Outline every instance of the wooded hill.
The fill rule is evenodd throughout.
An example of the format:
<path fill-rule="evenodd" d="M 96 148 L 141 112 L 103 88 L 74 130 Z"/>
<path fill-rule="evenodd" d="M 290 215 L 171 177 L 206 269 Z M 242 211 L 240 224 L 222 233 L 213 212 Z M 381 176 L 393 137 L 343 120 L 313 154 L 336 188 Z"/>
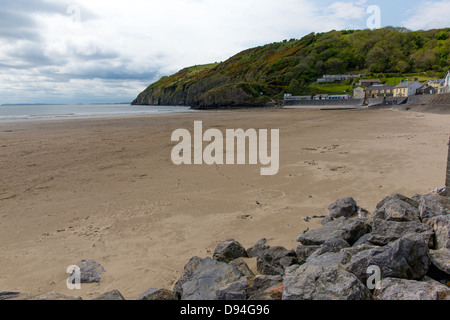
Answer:
<path fill-rule="evenodd" d="M 244 106 L 259 106 L 282 99 L 284 93 L 291 93 L 295 95 L 312 95 L 320 91 L 314 83 L 325 74 L 364 74 L 373 78 L 400 77 L 406 73 L 427 74 L 440 79 L 450 67 L 450 28 L 424 31 L 410 31 L 404 28 L 387 27 L 382 29 L 372 30 L 356 30 L 332 31 L 325 33 L 312 33 L 300 39 L 293 39 L 249 49 L 239 53 L 224 62 L 186 68 L 171 76 L 162 78 L 151 85 L 137 97 L 133 104 L 152 105 L 181 105 L 196 108 L 206 108 Z"/>

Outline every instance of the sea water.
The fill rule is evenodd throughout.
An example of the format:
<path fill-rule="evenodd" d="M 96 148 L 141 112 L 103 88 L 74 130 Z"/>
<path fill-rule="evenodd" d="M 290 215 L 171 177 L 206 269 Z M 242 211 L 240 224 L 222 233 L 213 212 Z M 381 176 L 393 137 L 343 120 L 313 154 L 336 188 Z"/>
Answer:
<path fill-rule="evenodd" d="M 195 112 L 188 107 L 170 106 L 138 106 L 126 104 L 101 104 L 79 105 L 69 105 L 0 105 L 0 122 L 30 121 L 37 120 L 73 119 L 104 117 L 129 116 L 176 113 Z"/>

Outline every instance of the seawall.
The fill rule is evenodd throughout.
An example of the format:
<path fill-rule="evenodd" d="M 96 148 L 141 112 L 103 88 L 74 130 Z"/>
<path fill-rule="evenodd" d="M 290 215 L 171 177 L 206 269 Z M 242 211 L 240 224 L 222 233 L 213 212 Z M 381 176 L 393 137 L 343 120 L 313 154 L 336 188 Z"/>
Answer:
<path fill-rule="evenodd" d="M 306 107 L 311 106 L 315 107 L 320 106 L 344 107 L 346 107 L 344 108 L 362 106 L 365 100 L 361 99 L 344 99 L 342 100 L 289 100 L 285 100 L 284 102 L 284 106 L 302 106 Z"/>

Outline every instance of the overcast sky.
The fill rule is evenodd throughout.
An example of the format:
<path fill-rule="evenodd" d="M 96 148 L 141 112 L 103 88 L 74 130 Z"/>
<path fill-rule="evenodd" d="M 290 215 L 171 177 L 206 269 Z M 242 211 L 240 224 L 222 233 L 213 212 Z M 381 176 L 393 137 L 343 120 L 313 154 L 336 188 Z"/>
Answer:
<path fill-rule="evenodd" d="M 367 11 L 369 6 L 376 5 L 380 8 L 381 26 L 400 26 L 415 30 L 449 27 L 450 0 L 436 1 L 411 0 L 407 1 L 377 0 L 343 1 L 318 0 L 314 1 L 291 0 L 90 0 L 0 0 L 0 104 L 13 103 L 69 103 L 130 102 L 144 89 L 162 76 L 172 74 L 187 66 L 223 61 L 245 49 L 285 39 L 299 38 L 312 32 L 322 32 L 345 29 L 367 29 L 367 19 L 373 14 Z"/>

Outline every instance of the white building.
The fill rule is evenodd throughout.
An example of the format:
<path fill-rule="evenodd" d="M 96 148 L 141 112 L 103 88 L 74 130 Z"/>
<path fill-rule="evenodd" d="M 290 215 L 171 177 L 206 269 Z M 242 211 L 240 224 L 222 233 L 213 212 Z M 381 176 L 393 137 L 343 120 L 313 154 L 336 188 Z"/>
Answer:
<path fill-rule="evenodd" d="M 450 93 L 450 71 L 448 71 L 444 79 L 443 86 L 442 88 L 441 86 L 439 93 Z"/>
<path fill-rule="evenodd" d="M 420 89 L 423 85 L 418 81 L 405 81 L 394 87 L 394 97 L 408 97 L 416 94 L 418 89 Z"/>

